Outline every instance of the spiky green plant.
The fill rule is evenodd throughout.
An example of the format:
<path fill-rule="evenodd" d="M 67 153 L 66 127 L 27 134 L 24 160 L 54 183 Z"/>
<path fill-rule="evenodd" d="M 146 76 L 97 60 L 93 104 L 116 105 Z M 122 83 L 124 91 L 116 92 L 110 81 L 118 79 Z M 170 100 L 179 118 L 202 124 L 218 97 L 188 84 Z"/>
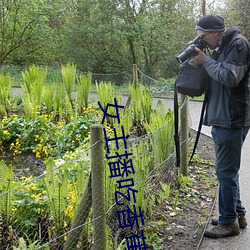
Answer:
<path fill-rule="evenodd" d="M 143 112 L 141 108 L 141 97 L 142 93 L 141 86 L 140 84 L 135 85 L 135 86 L 130 84 L 129 87 L 129 91 L 131 98 L 131 102 L 132 100 L 131 106 L 133 114 L 133 119 L 135 124 L 140 124 L 143 120 Z"/>
<path fill-rule="evenodd" d="M 72 120 L 74 114 L 73 109 L 72 103 L 69 98 L 69 97 L 66 93 L 64 88 L 61 84 L 57 83 L 55 83 L 55 89 L 53 99 L 53 104 L 54 119 L 58 121 L 66 120 L 68 122 Z"/>
<path fill-rule="evenodd" d="M 173 135 L 174 124 L 173 113 L 171 110 L 167 111 L 161 101 L 159 101 L 155 110 L 152 112 L 150 124 L 145 124 L 146 129 L 150 134 L 151 132 L 150 137 L 152 141 L 151 143 L 153 147 L 156 162 L 160 163 L 167 159 L 169 156 L 173 151 L 174 146 Z"/>
<path fill-rule="evenodd" d="M 91 90 L 92 75 L 89 71 L 87 75 L 80 75 L 78 80 L 79 84 L 77 88 L 77 95 L 76 100 L 78 109 L 80 110 L 83 108 L 88 106 L 90 90 Z"/>
<path fill-rule="evenodd" d="M 9 191 L 13 188 L 14 184 L 13 170 L 11 165 L 7 166 L 6 165 L 3 160 L 1 161 L 0 162 L 0 213 L 3 214 L 4 214 L 6 222 L 8 222 L 11 216 L 12 209 L 13 203 L 13 194 Z"/>
<path fill-rule="evenodd" d="M 43 91 L 46 81 L 47 72 L 47 68 L 43 68 L 33 65 L 29 68 L 29 69 L 22 72 L 24 82 L 20 84 L 24 92 L 23 102 L 25 103 L 24 108 L 26 114 L 33 117 L 35 116 L 41 105 L 43 95 Z"/>
<path fill-rule="evenodd" d="M 10 93 L 11 93 L 12 81 L 11 77 L 9 73 L 5 74 L 7 75 L 0 75 L 0 115 L 3 114 L 1 115 L 7 116 L 8 108 L 9 105 L 8 104 Z"/>
<path fill-rule="evenodd" d="M 44 90 L 44 92 L 43 101 L 46 108 L 46 111 L 48 114 L 52 112 L 53 110 L 54 94 L 56 85 L 54 83 L 53 85 L 47 86 L 46 87 Z"/>
<path fill-rule="evenodd" d="M 115 84 L 114 84 L 110 82 L 103 82 L 97 83 L 96 81 L 96 86 L 98 97 L 98 99 L 103 109 L 105 110 L 107 105 L 110 104 L 114 104 L 114 98 L 116 98 L 117 104 L 121 106 L 121 102 L 122 98 L 116 92 Z M 114 118 L 106 116 L 106 117 L 107 122 L 112 126 L 110 127 L 114 127 L 115 121 L 118 118 Z M 107 111 L 108 114 L 115 116 L 117 115 L 116 109 L 113 107 L 109 107 Z"/>
<path fill-rule="evenodd" d="M 146 211 L 145 195 L 146 187 L 146 183 L 147 177 L 149 173 L 149 165 L 151 161 L 153 158 L 152 151 L 149 150 L 148 139 L 146 138 L 139 138 L 141 139 L 137 142 L 132 143 L 131 148 L 131 152 L 133 152 L 133 165 L 135 173 L 134 176 L 134 181 L 136 189 L 138 189 L 138 193 L 136 195 L 136 207 L 141 206 L 142 210 Z"/>
<path fill-rule="evenodd" d="M 56 166 L 53 160 L 51 159 L 50 158 L 46 165 L 46 169 L 47 173 L 44 179 L 44 182 L 48 196 L 49 201 L 49 205 L 52 216 L 56 224 L 57 230 L 59 230 L 63 228 L 63 224 L 64 212 L 66 210 L 67 202 L 67 196 L 68 178 L 66 174 L 59 172 L 59 170 L 55 170 Z"/>
<path fill-rule="evenodd" d="M 136 85 L 129 85 L 129 90 L 131 98 L 132 104 L 132 109 L 134 117 L 134 121 L 137 125 L 142 123 L 143 122 L 151 123 L 150 122 L 152 107 L 152 99 L 153 101 L 152 95 L 149 89 L 144 89 L 144 87 L 141 83 Z"/>
<path fill-rule="evenodd" d="M 71 63 L 67 63 L 66 66 L 61 66 L 61 72 L 62 84 L 71 102 L 72 102 L 72 93 L 75 85 L 76 77 L 76 65 L 75 65 Z"/>

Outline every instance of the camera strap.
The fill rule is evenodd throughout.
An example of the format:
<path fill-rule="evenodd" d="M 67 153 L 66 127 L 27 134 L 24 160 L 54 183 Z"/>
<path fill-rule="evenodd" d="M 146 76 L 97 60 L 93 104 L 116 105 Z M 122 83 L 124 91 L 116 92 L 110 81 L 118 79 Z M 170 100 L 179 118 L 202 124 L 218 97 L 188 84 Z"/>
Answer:
<path fill-rule="evenodd" d="M 180 147 L 179 130 L 179 115 L 178 108 L 179 110 L 178 101 L 178 91 L 177 93 L 176 82 L 174 85 L 174 126 L 175 130 L 174 139 L 175 143 L 176 157 L 176 167 L 179 168 L 180 166 Z"/>

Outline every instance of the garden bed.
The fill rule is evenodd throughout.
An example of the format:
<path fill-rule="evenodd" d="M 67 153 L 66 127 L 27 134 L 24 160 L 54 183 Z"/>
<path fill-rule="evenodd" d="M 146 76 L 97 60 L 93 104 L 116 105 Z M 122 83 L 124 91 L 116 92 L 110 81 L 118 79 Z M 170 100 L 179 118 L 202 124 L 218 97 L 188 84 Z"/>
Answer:
<path fill-rule="evenodd" d="M 197 154 L 194 158 L 194 163 L 189 166 L 188 178 L 178 178 L 176 173 L 172 174 L 171 189 L 169 197 L 159 204 L 155 203 L 153 208 L 154 213 L 151 217 L 150 221 L 145 220 L 144 231 L 147 232 L 147 242 L 150 242 L 149 249 L 155 250 L 160 249 L 178 250 L 183 249 L 191 250 L 198 249 L 211 209 L 212 209 L 217 189 L 217 183 L 213 164 L 214 160 L 214 151 L 212 139 L 204 135 L 201 135 L 197 150 Z M 27 176 L 31 175 L 36 176 L 42 174 L 45 169 L 42 159 L 37 159 L 34 154 L 28 154 L 26 153 L 21 155 L 5 157 L 5 162 L 13 165 L 13 169 L 16 177 Z M 191 130 L 191 137 L 194 138 L 194 132 Z"/>
<path fill-rule="evenodd" d="M 188 176 L 191 178 L 186 183 L 182 183 L 180 187 L 177 181 L 172 183 L 171 189 L 176 191 L 171 193 L 169 199 L 160 205 L 155 205 L 154 214 L 155 221 L 152 220 L 148 228 L 152 233 L 152 237 L 151 242 L 154 250 L 158 249 L 179 250 L 183 249 L 190 250 L 194 250 L 198 248 L 203 236 L 203 232 L 205 228 L 211 211 L 213 207 L 217 191 L 217 182 L 215 174 L 215 170 L 213 162 L 215 158 L 214 153 L 214 148 L 212 139 L 204 135 L 201 135 L 197 150 L 197 155 L 194 160 L 194 163 L 189 166 L 189 171 Z M 191 130 L 191 137 L 194 137 L 194 132 Z"/>

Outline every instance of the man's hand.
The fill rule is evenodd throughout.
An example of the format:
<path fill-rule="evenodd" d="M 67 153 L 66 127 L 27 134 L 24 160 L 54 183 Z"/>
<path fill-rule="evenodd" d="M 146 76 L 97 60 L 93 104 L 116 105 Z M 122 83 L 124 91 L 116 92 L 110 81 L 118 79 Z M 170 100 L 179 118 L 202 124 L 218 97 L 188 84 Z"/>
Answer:
<path fill-rule="evenodd" d="M 203 64 L 203 63 L 207 56 L 198 48 L 196 46 L 195 49 L 198 54 L 197 56 L 192 57 L 196 62 L 198 64 Z"/>

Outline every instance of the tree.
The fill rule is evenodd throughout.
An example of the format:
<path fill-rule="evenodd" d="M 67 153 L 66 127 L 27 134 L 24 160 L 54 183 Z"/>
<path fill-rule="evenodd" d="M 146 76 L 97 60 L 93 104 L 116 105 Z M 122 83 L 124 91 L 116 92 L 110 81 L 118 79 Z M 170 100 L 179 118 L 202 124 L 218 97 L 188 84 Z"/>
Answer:
<path fill-rule="evenodd" d="M 5 1 L 0 1 L 0 34 L 1 32 L 0 41 L 1 45 L 0 52 L 0 65 L 2 65 L 7 59 L 11 57 L 14 53 L 28 42 L 36 38 L 40 32 L 43 32 L 43 22 L 45 15 L 45 9 L 40 6 L 38 1 L 20 0 L 9 0 Z M 38 42 L 35 47 L 29 49 L 26 53 L 30 53 L 33 51 L 42 45 Z"/>
<path fill-rule="evenodd" d="M 224 7 L 222 11 L 222 14 L 228 27 L 235 25 L 235 26 L 239 26 L 243 34 L 249 39 L 250 39 L 250 2 L 247 0 L 225 0 L 223 5 Z"/>
<path fill-rule="evenodd" d="M 0 64 L 7 63 L 12 63 L 20 65 L 27 64 L 65 64 L 69 62 L 76 64 L 81 71 L 91 71 L 95 73 L 109 73 L 122 72 L 132 68 L 132 64 L 137 64 L 142 71 L 154 78 L 162 77 L 166 78 L 175 76 L 180 68 L 175 57 L 188 46 L 188 42 L 196 36 L 194 29 L 195 24 L 199 16 L 212 13 L 214 9 L 215 0 L 85 0 L 6 0 L 0 2 L 0 30 L 1 34 L 0 41 L 1 45 L 0 52 Z M 236 0 L 241 3 L 245 0 Z"/>
<path fill-rule="evenodd" d="M 74 60 L 81 69 L 95 71 L 101 73 L 107 73 L 130 69 L 132 64 L 136 64 L 147 74 L 151 76 L 161 76 L 163 72 L 170 76 L 175 75 L 178 68 L 178 63 L 175 67 L 175 71 L 173 71 L 173 63 L 177 62 L 175 58 L 177 50 L 181 50 L 194 36 L 194 32 L 186 33 L 189 29 L 193 31 L 194 24 L 193 11 L 193 1 L 184 2 L 180 0 L 94 0 L 78 0 L 76 7 L 76 15 L 72 19 L 68 28 L 68 37 L 65 49 L 70 60 Z M 186 18 L 183 13 L 188 14 Z M 169 66 L 168 70 L 165 69 Z"/>

